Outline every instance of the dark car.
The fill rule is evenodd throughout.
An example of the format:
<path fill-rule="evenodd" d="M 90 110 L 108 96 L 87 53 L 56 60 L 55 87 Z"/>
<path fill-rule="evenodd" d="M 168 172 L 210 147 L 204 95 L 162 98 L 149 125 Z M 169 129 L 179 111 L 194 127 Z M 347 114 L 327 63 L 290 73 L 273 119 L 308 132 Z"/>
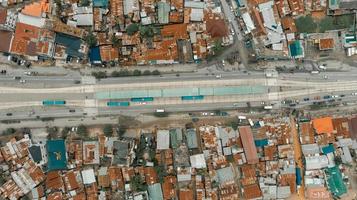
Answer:
<path fill-rule="evenodd" d="M 329 95 L 325 95 L 327 96 L 323 96 L 323 99 L 328 99 L 332 97 Z"/>
<path fill-rule="evenodd" d="M 70 109 L 69 112 L 73 113 L 74 111 L 75 113 L 75 109 Z"/>
<path fill-rule="evenodd" d="M 6 113 L 6 116 L 12 116 L 14 114 L 10 113 Z"/>
<path fill-rule="evenodd" d="M 309 101 L 311 99 L 307 98 L 302 99 L 305 101 Z"/>

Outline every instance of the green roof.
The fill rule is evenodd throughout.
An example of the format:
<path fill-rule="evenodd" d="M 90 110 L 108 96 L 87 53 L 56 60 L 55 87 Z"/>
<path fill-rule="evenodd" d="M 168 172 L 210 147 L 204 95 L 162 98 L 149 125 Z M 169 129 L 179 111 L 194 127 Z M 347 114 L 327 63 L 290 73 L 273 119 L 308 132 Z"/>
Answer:
<path fill-rule="evenodd" d="M 165 24 L 169 23 L 169 19 L 170 5 L 168 3 L 162 2 L 158 2 L 158 20 L 160 24 Z"/>
<path fill-rule="evenodd" d="M 108 0 L 93 0 L 93 5 L 94 7 L 98 7 L 107 8 L 108 6 Z"/>
<path fill-rule="evenodd" d="M 328 168 L 325 170 L 327 178 L 327 184 L 329 189 L 333 195 L 339 197 L 344 194 L 347 193 L 347 189 L 346 186 L 343 181 L 341 172 L 336 165 L 335 167 L 329 168 Z"/>
<path fill-rule="evenodd" d="M 64 140 L 48 140 L 46 145 L 47 149 L 48 163 L 48 167 L 49 171 L 56 170 L 66 169 L 67 167 L 67 162 L 66 153 L 65 144 Z"/>
<path fill-rule="evenodd" d="M 193 148 L 198 148 L 198 143 L 197 139 L 196 130 L 194 129 L 188 129 L 186 135 L 188 148 L 192 149 Z"/>
<path fill-rule="evenodd" d="M 163 196 L 162 192 L 161 185 L 160 183 L 156 183 L 152 185 L 149 185 L 148 187 L 149 199 L 152 200 L 163 200 Z"/>
<path fill-rule="evenodd" d="M 179 141 L 181 144 L 182 140 L 182 129 L 177 128 L 175 129 L 170 129 L 169 134 L 170 132 L 170 137 L 171 147 L 175 149 L 175 148 L 179 147 L 178 146 Z"/>

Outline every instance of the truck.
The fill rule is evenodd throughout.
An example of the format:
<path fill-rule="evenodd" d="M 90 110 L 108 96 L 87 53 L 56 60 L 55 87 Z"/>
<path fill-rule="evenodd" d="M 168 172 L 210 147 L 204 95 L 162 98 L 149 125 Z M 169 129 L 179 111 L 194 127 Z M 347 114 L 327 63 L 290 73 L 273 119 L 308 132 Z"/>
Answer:
<path fill-rule="evenodd" d="M 263 107 L 265 108 L 263 109 L 267 110 L 271 110 L 273 107 L 270 105 L 268 105 Z"/>
<path fill-rule="evenodd" d="M 164 113 L 166 111 L 163 109 L 156 109 L 156 113 Z"/>
<path fill-rule="evenodd" d="M 310 74 L 319 74 L 319 71 L 315 70 L 310 72 L 312 73 Z"/>

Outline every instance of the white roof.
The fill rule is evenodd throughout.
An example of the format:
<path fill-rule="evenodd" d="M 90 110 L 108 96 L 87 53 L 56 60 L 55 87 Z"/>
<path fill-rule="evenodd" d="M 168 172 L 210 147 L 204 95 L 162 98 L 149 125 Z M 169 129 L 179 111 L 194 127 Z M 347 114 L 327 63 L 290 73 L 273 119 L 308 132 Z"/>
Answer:
<path fill-rule="evenodd" d="M 193 8 L 191 9 L 190 20 L 193 21 L 203 21 L 203 15 L 204 17 L 203 10 L 204 9 Z"/>
<path fill-rule="evenodd" d="M 157 149 L 160 150 L 169 149 L 170 139 L 170 137 L 169 130 L 158 130 L 157 135 Z"/>
<path fill-rule="evenodd" d="M 246 26 L 246 28 L 248 32 L 249 33 L 256 28 L 253 22 L 251 17 L 248 12 L 247 12 L 243 14 L 242 17 L 244 22 Z"/>
<path fill-rule="evenodd" d="M 352 139 L 350 138 L 340 138 L 342 139 L 338 139 L 338 143 L 340 147 L 351 146 L 353 145 Z"/>
<path fill-rule="evenodd" d="M 204 154 L 198 154 L 190 156 L 191 167 L 198 169 L 205 168 L 206 168 L 206 164 L 204 156 Z"/>
<path fill-rule="evenodd" d="M 342 147 L 343 153 L 342 157 L 341 155 L 342 161 L 344 163 L 351 163 L 353 161 L 352 158 L 350 151 L 348 147 Z"/>
<path fill-rule="evenodd" d="M 96 181 L 94 171 L 91 167 L 90 169 L 82 170 L 81 173 L 82 174 L 83 182 L 84 184 L 88 184 L 95 183 Z"/>
<path fill-rule="evenodd" d="M 313 143 L 315 144 L 308 144 L 302 145 L 302 151 L 304 155 L 313 154 L 318 154 L 320 153 L 320 149 L 318 145 L 319 144 Z"/>
<path fill-rule="evenodd" d="M 320 169 L 324 168 L 328 166 L 328 160 L 327 156 L 323 155 L 318 155 L 320 156 L 313 156 L 307 157 L 305 158 L 306 162 L 306 170 L 309 170 Z"/>
<path fill-rule="evenodd" d="M 185 7 L 190 8 L 201 8 L 201 9 L 205 8 L 205 2 L 198 1 L 194 1 L 188 0 L 184 2 Z"/>
<path fill-rule="evenodd" d="M 190 39 L 191 43 L 196 43 L 197 41 L 197 37 L 196 32 L 191 31 L 189 34 L 190 35 Z"/>
<path fill-rule="evenodd" d="M 93 26 L 93 14 L 80 14 L 73 16 L 73 20 L 74 18 L 77 22 L 77 26 Z"/>
<path fill-rule="evenodd" d="M 30 25 L 41 28 L 44 27 L 45 23 L 45 19 L 43 18 L 36 17 L 25 15 L 21 13 L 19 13 L 18 18 L 18 22 Z"/>
<path fill-rule="evenodd" d="M 276 44 L 272 44 L 272 49 L 278 51 L 282 51 L 283 49 L 283 43 L 274 43 Z"/>

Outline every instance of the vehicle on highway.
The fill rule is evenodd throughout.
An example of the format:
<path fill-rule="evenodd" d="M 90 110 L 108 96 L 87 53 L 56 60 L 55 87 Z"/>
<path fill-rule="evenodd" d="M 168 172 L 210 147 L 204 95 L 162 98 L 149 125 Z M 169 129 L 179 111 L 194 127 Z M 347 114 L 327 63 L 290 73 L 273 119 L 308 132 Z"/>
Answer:
<path fill-rule="evenodd" d="M 314 100 L 320 100 L 322 98 L 320 96 L 316 96 L 315 95 Z"/>
<path fill-rule="evenodd" d="M 324 98 L 322 99 L 328 99 L 332 97 L 330 95 L 326 95 L 322 97 Z"/>
<path fill-rule="evenodd" d="M 33 72 L 27 71 L 26 72 L 25 70 L 24 75 L 29 75 L 29 77 L 32 73 Z"/>
<path fill-rule="evenodd" d="M 159 113 L 164 113 L 166 111 L 163 109 L 156 109 L 156 112 Z"/>
<path fill-rule="evenodd" d="M 10 113 L 6 113 L 6 116 L 12 116 L 14 114 Z"/>
<path fill-rule="evenodd" d="M 338 95 L 332 95 L 332 98 L 338 98 L 340 96 Z"/>
<path fill-rule="evenodd" d="M 216 75 L 216 79 L 221 79 L 222 78 L 222 74 L 218 74 L 220 75 Z"/>
<path fill-rule="evenodd" d="M 75 113 L 75 109 L 70 109 L 69 112 L 73 113 L 74 111 Z"/>
<path fill-rule="evenodd" d="M 328 76 L 326 75 L 323 76 L 324 79 L 328 79 Z"/>
<path fill-rule="evenodd" d="M 305 101 L 309 101 L 311 99 L 307 98 L 302 99 Z"/>
<path fill-rule="evenodd" d="M 343 94 L 341 95 L 339 96 L 341 97 L 345 97 L 345 95 Z"/>
<path fill-rule="evenodd" d="M 297 105 L 294 103 L 289 104 L 290 107 L 295 107 Z"/>
<path fill-rule="evenodd" d="M 19 76 L 14 76 L 14 78 L 12 79 L 16 80 L 20 80 L 22 78 Z"/>
<path fill-rule="evenodd" d="M 312 73 L 310 74 L 319 74 L 319 71 L 315 70 L 310 72 Z"/>
<path fill-rule="evenodd" d="M 222 65 L 225 66 L 225 60 L 222 60 Z"/>
<path fill-rule="evenodd" d="M 6 74 L 8 72 L 5 70 L 1 70 L 0 74 L 1 73 L 2 74 Z"/>
<path fill-rule="evenodd" d="M 322 65 L 321 66 L 320 64 L 319 69 L 324 70 L 328 69 L 325 67 L 327 66 Z"/>
<path fill-rule="evenodd" d="M 356 96 L 357 94 L 357 93 L 351 93 L 352 96 Z"/>
<path fill-rule="evenodd" d="M 265 105 L 265 102 L 263 101 L 260 102 L 261 105 Z"/>
<path fill-rule="evenodd" d="M 267 110 L 271 110 L 273 107 L 270 105 L 268 105 L 263 107 L 265 108 L 263 109 Z"/>
<path fill-rule="evenodd" d="M 140 105 L 146 105 L 148 103 L 146 102 L 139 102 Z"/>
<path fill-rule="evenodd" d="M 23 83 L 26 83 L 26 80 L 23 79 L 18 82 L 25 84 Z"/>
<path fill-rule="evenodd" d="M 236 107 L 240 104 L 237 103 L 234 103 L 233 106 Z"/>
<path fill-rule="evenodd" d="M 202 116 L 207 116 L 209 114 L 206 112 L 202 112 L 202 114 L 201 112 Z"/>

